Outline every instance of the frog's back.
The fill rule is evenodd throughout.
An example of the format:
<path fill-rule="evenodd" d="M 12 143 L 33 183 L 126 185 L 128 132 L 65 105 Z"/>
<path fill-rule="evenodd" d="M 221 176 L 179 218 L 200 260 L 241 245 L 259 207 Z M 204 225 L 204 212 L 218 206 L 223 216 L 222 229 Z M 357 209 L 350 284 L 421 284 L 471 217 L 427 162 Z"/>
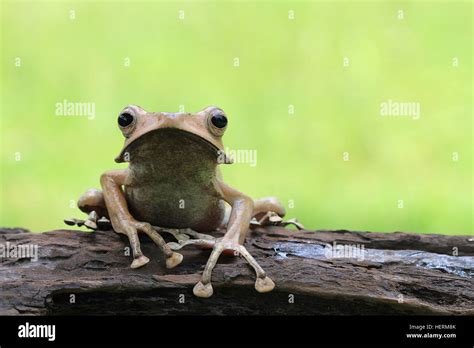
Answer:
<path fill-rule="evenodd" d="M 130 148 L 130 181 L 125 187 L 125 193 L 130 212 L 137 220 L 148 222 L 156 226 L 174 228 L 190 228 L 202 232 L 214 230 L 220 226 L 224 216 L 225 204 L 222 200 L 217 184 L 217 164 L 215 152 L 206 144 L 192 134 L 169 129 L 165 129 L 147 135 L 147 139 L 141 141 Z"/>

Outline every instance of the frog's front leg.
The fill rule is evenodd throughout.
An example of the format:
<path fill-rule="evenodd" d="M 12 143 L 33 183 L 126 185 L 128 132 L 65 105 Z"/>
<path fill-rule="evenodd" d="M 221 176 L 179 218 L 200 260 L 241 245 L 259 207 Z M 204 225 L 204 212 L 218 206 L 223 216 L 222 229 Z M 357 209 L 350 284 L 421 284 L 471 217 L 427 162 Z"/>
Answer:
<path fill-rule="evenodd" d="M 149 259 L 142 253 L 138 236 L 138 232 L 142 232 L 148 235 L 161 249 L 167 258 L 166 263 L 167 268 L 172 268 L 180 264 L 183 258 L 181 254 L 172 251 L 160 235 L 153 229 L 149 223 L 137 221 L 133 217 L 129 212 L 126 200 L 121 186 L 126 184 L 129 177 L 129 169 L 122 169 L 120 170 L 113 170 L 106 172 L 102 175 L 100 180 L 103 190 L 103 194 L 108 214 L 114 230 L 118 233 L 125 234 L 129 239 L 134 259 L 130 268 L 137 268 L 142 266 L 149 262 Z"/>
<path fill-rule="evenodd" d="M 206 265 L 200 282 L 196 284 L 193 290 L 194 294 L 199 297 L 210 297 L 213 293 L 211 282 L 212 271 L 216 264 L 221 253 L 225 251 L 233 251 L 234 254 L 243 256 L 246 260 L 255 270 L 257 277 L 255 285 L 256 290 L 260 292 L 267 292 L 273 290 L 275 285 L 271 279 L 267 277 L 265 272 L 243 245 L 247 233 L 249 228 L 250 221 L 254 212 L 254 202 L 251 198 L 219 181 L 219 186 L 223 195 L 223 199 L 231 205 L 232 209 L 227 227 L 227 231 L 223 237 L 213 241 L 207 241 L 213 244 L 213 249 Z"/>

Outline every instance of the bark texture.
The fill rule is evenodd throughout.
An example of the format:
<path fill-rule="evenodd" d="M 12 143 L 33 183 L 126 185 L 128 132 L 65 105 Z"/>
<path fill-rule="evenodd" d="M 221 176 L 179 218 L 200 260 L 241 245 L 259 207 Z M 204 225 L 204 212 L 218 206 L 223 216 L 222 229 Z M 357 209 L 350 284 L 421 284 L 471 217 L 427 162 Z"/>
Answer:
<path fill-rule="evenodd" d="M 241 257 L 222 256 L 213 274 L 214 295 L 208 299 L 195 298 L 191 289 L 199 279 L 210 252 L 189 246 L 180 251 L 184 256 L 183 263 L 170 271 L 165 268 L 164 260 L 157 247 L 146 236 L 141 236 L 142 250 L 152 261 L 141 269 L 130 269 L 131 258 L 123 252 L 129 245 L 126 238 L 111 231 L 88 232 L 68 230 L 57 230 L 39 234 L 22 229 L 0 229 L 0 245 L 4 253 L 20 246 L 38 246 L 38 259 L 35 263 L 30 258 L 0 257 L 0 315 L 71 315 L 82 314 L 105 315 L 115 314 L 174 315 L 184 314 L 193 315 L 300 315 L 333 314 L 337 315 L 396 314 L 474 315 L 474 238 L 470 236 L 451 236 L 403 233 L 377 233 L 344 231 L 299 231 L 277 227 L 269 227 L 252 230 L 246 242 L 246 247 L 276 284 L 275 290 L 265 294 L 257 293 L 254 288 L 255 274 Z M 364 247 L 363 257 L 339 257 L 333 243 L 342 246 Z M 328 243 L 336 253 L 329 254 Z"/>

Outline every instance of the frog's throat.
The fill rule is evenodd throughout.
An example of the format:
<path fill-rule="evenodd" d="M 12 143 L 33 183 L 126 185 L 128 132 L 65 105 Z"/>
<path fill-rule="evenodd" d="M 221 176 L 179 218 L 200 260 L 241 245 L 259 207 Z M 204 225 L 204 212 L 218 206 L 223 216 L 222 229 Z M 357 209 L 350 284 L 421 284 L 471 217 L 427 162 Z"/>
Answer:
<path fill-rule="evenodd" d="M 193 133 L 183 130 L 169 127 L 171 128 L 162 128 L 153 130 L 149 132 L 145 133 L 140 137 L 134 140 L 125 147 L 115 159 L 115 162 L 118 163 L 129 162 L 126 155 L 132 145 L 133 145 L 140 139 L 144 136 L 151 135 L 151 133 L 155 133 L 161 131 L 165 129 L 169 130 L 171 129 L 175 130 L 179 132 L 186 133 L 187 136 L 191 136 L 208 145 L 216 154 L 216 160 L 218 164 L 232 164 L 233 160 L 225 153 L 225 151 L 218 148 L 213 144 L 205 139 Z"/>

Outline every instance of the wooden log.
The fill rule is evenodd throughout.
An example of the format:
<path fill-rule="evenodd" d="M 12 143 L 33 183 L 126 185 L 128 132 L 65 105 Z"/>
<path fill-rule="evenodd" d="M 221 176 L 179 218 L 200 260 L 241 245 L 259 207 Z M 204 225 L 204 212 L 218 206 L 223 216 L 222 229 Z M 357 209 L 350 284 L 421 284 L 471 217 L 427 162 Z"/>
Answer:
<path fill-rule="evenodd" d="M 192 292 L 193 285 L 198 281 L 210 252 L 189 246 L 181 250 L 184 256 L 183 263 L 170 271 L 164 267 L 164 259 L 156 246 L 146 236 L 141 236 L 142 251 L 151 259 L 150 263 L 139 269 L 130 269 L 131 257 L 124 254 L 129 245 L 126 238 L 111 231 L 88 232 L 68 230 L 59 230 L 36 234 L 22 229 L 0 229 L 0 315 L 67 315 L 90 314 L 94 315 L 117 314 L 174 315 L 184 314 L 245 315 L 299 315 L 332 314 L 339 315 L 394 314 L 474 315 L 474 240 L 472 236 L 451 236 L 428 234 L 293 230 L 280 227 L 268 227 L 252 231 L 246 241 L 246 247 L 277 285 L 271 293 L 261 294 L 254 290 L 255 274 L 242 258 L 222 255 L 213 274 L 214 295 L 208 299 L 196 298 Z M 19 246 L 37 248 L 37 262 L 27 257 L 19 258 L 10 251 L 19 250 Z"/>

